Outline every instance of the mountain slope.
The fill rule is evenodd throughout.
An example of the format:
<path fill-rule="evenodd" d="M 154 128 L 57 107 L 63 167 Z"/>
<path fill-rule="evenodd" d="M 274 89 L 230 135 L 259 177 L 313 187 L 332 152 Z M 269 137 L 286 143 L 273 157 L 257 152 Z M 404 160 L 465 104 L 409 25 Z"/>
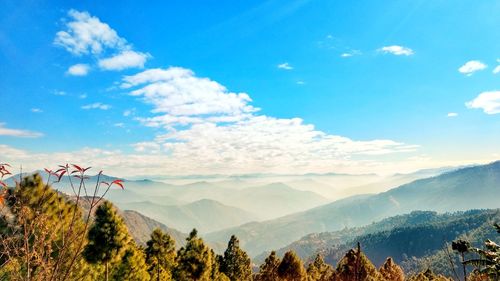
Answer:
<path fill-rule="evenodd" d="M 182 231 L 187 232 L 191 231 L 193 228 L 197 228 L 201 233 L 234 226 L 255 220 L 257 216 L 238 208 L 224 205 L 216 201 L 207 199 L 205 199 L 179 206 L 166 206 L 153 203 L 149 201 L 140 202 L 122 203 L 117 204 L 121 209 L 134 210 L 146 215 L 152 218 Z"/>
<path fill-rule="evenodd" d="M 347 227 L 362 226 L 395 215 L 407 213 L 416 210 L 426 210 L 442 212 L 499 207 L 498 199 L 500 195 L 500 161 L 485 165 L 465 168 L 454 171 L 430 178 L 418 180 L 383 193 L 367 196 L 354 196 L 306 211 L 263 222 L 243 225 L 239 227 L 209 234 L 205 237 L 211 241 L 226 241 L 232 234 L 236 234 L 242 243 L 252 256 L 267 250 L 280 248 L 308 234 L 317 232 L 334 231 Z"/>
<path fill-rule="evenodd" d="M 175 229 L 170 228 L 165 225 L 146 216 L 145 216 L 138 212 L 129 210 L 119 211 L 130 233 L 136 242 L 143 245 L 150 239 L 150 236 L 154 229 L 159 228 L 170 235 L 174 239 L 176 243 L 176 247 L 178 248 L 184 245 L 187 234 L 181 232 Z"/>
<path fill-rule="evenodd" d="M 389 255 L 399 263 L 407 257 L 421 257 L 427 254 L 443 248 L 444 242 L 448 242 L 463 234 L 472 232 L 486 224 L 493 233 L 495 231 L 491 226 L 492 220 L 500 220 L 500 209 L 495 210 L 475 210 L 460 212 L 440 214 L 428 211 L 416 211 L 409 214 L 394 216 L 366 226 L 346 229 L 333 232 L 316 233 L 307 235 L 285 247 L 278 250 L 278 255 L 293 249 L 304 260 L 313 257 L 317 252 L 321 252 L 335 265 L 342 253 L 355 246 L 357 242 L 360 242 L 365 252 L 375 264 L 381 265 Z M 260 255 L 258 260 L 264 259 L 266 255 Z"/>
<path fill-rule="evenodd" d="M 176 199 L 190 202 L 203 199 L 209 199 L 217 201 L 229 206 L 236 206 L 249 212 L 254 213 L 260 218 L 265 219 L 275 218 L 307 209 L 324 204 L 329 201 L 325 198 L 312 192 L 296 190 L 282 183 L 278 183 L 242 188 L 232 188 L 219 186 L 215 183 L 203 182 L 197 182 L 191 184 L 172 187 L 165 191 L 165 194 Z"/>

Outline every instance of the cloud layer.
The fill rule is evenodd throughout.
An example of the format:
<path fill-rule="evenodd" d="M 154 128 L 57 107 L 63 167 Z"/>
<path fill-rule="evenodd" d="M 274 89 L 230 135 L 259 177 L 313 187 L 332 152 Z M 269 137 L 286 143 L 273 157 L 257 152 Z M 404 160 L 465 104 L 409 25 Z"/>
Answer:
<path fill-rule="evenodd" d="M 66 153 L 32 153 L 7 146 L 0 146 L 0 152 L 13 159 L 31 159 L 31 163 L 47 166 L 49 160 L 53 163 L 72 161 L 119 171 L 123 174 L 133 175 L 213 173 L 229 174 L 267 172 L 286 173 L 325 172 L 359 172 L 374 171 L 373 167 L 382 166 L 383 159 L 392 159 L 392 155 L 417 151 L 418 146 L 387 139 L 356 140 L 346 137 L 323 132 L 299 118 L 281 118 L 260 114 L 259 108 L 255 107 L 249 94 L 229 90 L 223 85 L 209 78 L 197 76 L 192 70 L 180 67 L 147 69 L 133 75 L 124 76 L 118 84 L 121 91 L 125 91 L 134 99 L 150 107 L 149 113 L 135 109 L 134 105 L 124 111 L 123 116 L 148 127 L 154 127 L 157 134 L 132 144 L 133 153 L 111 150 L 88 148 Z M 57 33 L 54 43 L 76 56 L 88 56 L 97 61 L 96 69 L 118 71 L 129 68 L 143 68 L 151 56 L 147 53 L 135 51 L 131 45 L 107 24 L 85 12 L 71 10 L 68 14 L 70 19 L 65 25 L 65 29 Z M 379 52 L 408 56 L 414 53 L 410 48 L 395 45 L 381 48 Z M 67 70 L 70 75 L 87 75 L 90 66 L 86 64 L 75 64 Z M 81 106 L 86 110 L 96 109 L 108 110 L 110 105 L 97 102 Z M 285 70 L 294 69 L 288 62 L 283 62 L 276 67 Z M 362 52 L 350 49 L 344 57 L 360 54 Z M 117 122 L 114 126 L 123 127 L 124 122 Z"/>
<path fill-rule="evenodd" d="M 143 68 L 146 61 L 150 56 L 147 54 L 128 50 L 110 58 L 102 59 L 98 62 L 99 68 L 106 70 L 121 70 L 129 68 Z"/>
<path fill-rule="evenodd" d="M 43 134 L 38 132 L 17 129 L 7 128 L 5 123 L 0 123 L 0 136 L 20 137 L 23 138 L 35 138 L 43 136 Z"/>
<path fill-rule="evenodd" d="M 258 109 L 251 105 L 252 100 L 248 94 L 231 92 L 222 85 L 210 79 L 196 76 L 193 71 L 179 67 L 172 67 L 165 69 L 150 69 L 131 76 L 124 76 L 120 88 L 129 90 L 129 94 L 152 106 L 152 116 L 140 116 L 134 118 L 146 126 L 162 128 L 166 131 L 150 140 L 134 144 L 135 152 L 150 155 L 162 155 L 167 159 L 176 161 L 177 165 L 194 167 L 190 170 L 224 173 L 278 171 L 282 172 L 305 171 L 331 171 L 332 167 L 347 166 L 364 161 L 355 159 L 371 158 L 389 154 L 415 151 L 418 146 L 382 139 L 378 140 L 358 141 L 345 137 L 327 134 L 315 129 L 313 125 L 304 123 L 300 118 L 279 118 L 258 114 Z"/>

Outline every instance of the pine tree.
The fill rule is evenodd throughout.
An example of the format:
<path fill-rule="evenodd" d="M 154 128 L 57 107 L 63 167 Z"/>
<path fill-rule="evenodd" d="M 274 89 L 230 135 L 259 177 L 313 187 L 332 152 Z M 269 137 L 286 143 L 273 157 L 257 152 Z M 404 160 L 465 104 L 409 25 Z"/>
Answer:
<path fill-rule="evenodd" d="M 465 254 L 470 251 L 471 245 L 468 241 L 467 241 L 459 239 L 460 240 L 454 241 L 452 243 L 452 249 L 457 252 L 461 255 L 461 259 L 463 270 L 464 281 L 467 281 L 467 273 L 465 259 Z"/>
<path fill-rule="evenodd" d="M 306 280 L 306 273 L 302 262 L 300 258 L 292 251 L 287 251 L 284 256 L 283 259 L 277 269 L 278 276 L 281 280 L 292 281 L 301 281 Z"/>
<path fill-rule="evenodd" d="M 379 280 L 382 278 L 380 274 L 375 267 L 371 262 L 361 251 L 358 244 L 358 249 L 354 250 L 354 249 L 349 250 L 343 258 L 339 262 L 336 269 L 335 273 L 336 281 L 374 281 Z"/>
<path fill-rule="evenodd" d="M 310 263 L 307 269 L 307 273 L 308 279 L 310 281 L 325 281 L 330 280 L 333 274 L 333 268 L 329 265 L 325 263 L 323 257 L 319 254 L 317 254 L 314 261 Z"/>
<path fill-rule="evenodd" d="M 452 281 L 452 279 L 447 278 L 441 275 L 437 275 L 432 272 L 432 270 L 428 269 L 427 270 L 416 275 L 412 276 L 409 279 L 408 277 L 408 281 Z"/>
<path fill-rule="evenodd" d="M 123 280 L 132 281 L 150 281 L 150 276 L 147 270 L 147 266 L 145 260 L 145 255 L 143 251 L 137 247 L 133 241 L 130 241 L 126 247 L 122 256 L 115 266 L 111 275 L 111 280 L 119 281 Z"/>
<path fill-rule="evenodd" d="M 209 248 L 206 246 L 201 238 L 197 237 L 197 230 L 194 228 L 187 238 L 187 244 L 178 251 L 176 261 L 177 265 L 174 271 L 174 279 L 180 281 L 189 281 L 191 280 L 208 281 L 212 273 L 213 257 Z"/>
<path fill-rule="evenodd" d="M 380 268 L 379 271 L 383 279 L 389 281 L 404 281 L 405 279 L 404 273 L 401 267 L 394 263 L 393 259 L 389 257 Z"/>
<path fill-rule="evenodd" d="M 256 274 L 255 279 L 257 281 L 273 281 L 278 279 L 278 275 L 277 271 L 279 266 L 281 262 L 275 251 L 272 251 L 269 256 L 265 259 L 264 263 L 260 266 L 259 272 Z"/>
<path fill-rule="evenodd" d="M 230 279 L 223 273 L 220 270 L 222 266 L 223 260 L 223 256 L 219 255 L 217 255 L 211 248 L 212 264 L 212 269 L 211 273 L 210 280 L 217 281 L 230 281 Z"/>
<path fill-rule="evenodd" d="M 157 228 L 153 231 L 151 235 L 151 239 L 147 242 L 146 253 L 146 257 L 147 263 L 149 267 L 149 271 L 152 280 L 163 281 L 172 280 L 172 271 L 175 265 L 175 259 L 176 255 L 175 248 L 175 241 L 171 237 L 171 236 Z"/>
<path fill-rule="evenodd" d="M 108 281 L 109 269 L 109 265 L 115 258 L 119 257 L 127 244 L 129 243 L 130 239 L 127 228 L 121 218 L 117 214 L 112 204 L 106 201 L 96 209 L 95 220 L 88 234 L 88 243 L 85 248 L 83 253 L 85 258 L 89 263 L 96 264 L 103 263 L 105 267 L 105 280 Z"/>
<path fill-rule="evenodd" d="M 251 280 L 252 274 L 251 261 L 247 254 L 239 246 L 239 241 L 235 235 L 232 235 L 229 242 L 223 258 L 221 270 L 231 281 L 244 281 Z"/>
<path fill-rule="evenodd" d="M 10 279 L 62 279 L 67 271 L 71 278 L 82 280 L 94 274 L 93 270 L 79 255 L 79 245 L 87 242 L 84 233 L 84 223 L 81 210 L 76 204 L 55 190 L 51 186 L 44 182 L 41 176 L 37 173 L 23 178 L 19 184 L 7 190 L 4 205 L 9 211 L 9 218 L 2 217 L 7 213 L 3 212 L 0 224 L 0 238 L 2 242 L 0 246 L 0 264 L 6 263 L 5 257 L 9 257 L 9 266 L 2 268 L 3 272 L 8 275 Z M 24 241 L 28 242 L 19 247 Z M 72 265 L 72 258 L 76 259 Z"/>

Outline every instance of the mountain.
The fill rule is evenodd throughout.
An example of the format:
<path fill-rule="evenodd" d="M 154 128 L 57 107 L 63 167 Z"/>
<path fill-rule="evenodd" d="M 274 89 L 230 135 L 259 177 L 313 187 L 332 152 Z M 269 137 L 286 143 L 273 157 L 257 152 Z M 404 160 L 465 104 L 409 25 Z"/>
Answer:
<path fill-rule="evenodd" d="M 457 239 L 466 239 L 475 247 L 481 247 L 487 238 L 497 240 L 498 234 L 491 223 L 500 221 L 500 210 L 476 210 L 439 215 L 432 221 L 419 223 L 414 225 L 405 225 L 388 230 L 354 237 L 351 241 L 321 250 L 326 262 L 335 264 L 342 258 L 342 254 L 352 248 L 359 242 L 365 255 L 377 266 L 381 265 L 389 255 L 396 263 L 401 264 L 406 272 L 426 270 L 431 265 L 433 271 L 451 276 L 453 275 L 449 262 L 449 257 L 444 248 L 451 245 L 451 242 Z M 451 254 L 455 259 L 454 263 L 459 265 L 458 256 Z M 429 258 L 435 259 L 433 263 L 429 263 Z"/>
<path fill-rule="evenodd" d="M 470 233 L 486 224 L 490 226 L 490 233 L 495 231 L 489 223 L 493 220 L 500 221 L 500 209 L 494 210 L 473 210 L 462 212 L 447 213 L 441 214 L 430 211 L 415 211 L 408 214 L 395 216 L 361 227 L 347 228 L 339 231 L 310 234 L 276 251 L 279 255 L 293 249 L 303 260 L 311 259 L 319 251 L 332 262 L 336 264 L 342 253 L 355 246 L 357 242 L 360 242 L 365 252 L 375 264 L 381 265 L 389 255 L 399 263 L 407 257 L 421 257 L 430 252 L 442 249 L 444 241 L 448 242 L 466 233 Z M 258 261 L 265 259 L 267 253 L 257 256 Z"/>
<path fill-rule="evenodd" d="M 233 202 L 237 202 L 240 207 L 247 210 L 252 210 L 258 215 L 263 218 L 279 217 L 285 215 L 301 211 L 327 203 L 327 199 L 311 191 L 301 191 L 294 189 L 283 183 L 273 183 L 265 185 L 245 188 L 246 189 L 241 190 Z"/>
<path fill-rule="evenodd" d="M 236 186 L 232 188 L 229 182 L 225 182 L 220 186 L 215 182 L 213 183 L 204 181 L 181 185 L 171 185 L 163 183 L 153 182 L 149 182 L 146 184 L 136 181 L 126 181 L 126 188 L 145 197 L 154 197 L 157 199 L 139 200 L 135 202 L 144 201 L 151 201 L 160 205 L 165 205 L 165 203 L 159 202 L 159 197 L 164 196 L 173 202 L 169 205 L 182 205 L 178 202 L 193 202 L 206 199 L 217 201 L 227 206 L 233 206 L 256 215 L 252 219 L 269 219 L 309 209 L 329 202 L 329 200 L 311 191 L 303 191 L 294 189 L 282 183 L 276 183 L 246 187 Z"/>
<path fill-rule="evenodd" d="M 181 232 L 175 229 L 170 228 L 165 225 L 146 216 L 145 216 L 138 212 L 129 210 L 119 211 L 130 233 L 136 242 L 142 245 L 145 245 L 154 229 L 159 228 L 170 235 L 176 242 L 176 247 L 178 248 L 184 245 L 187 234 Z"/>
<path fill-rule="evenodd" d="M 500 195 L 500 161 L 491 164 L 464 168 L 445 173 L 435 177 L 417 180 L 385 192 L 374 195 L 366 195 L 354 196 L 302 212 L 263 222 L 246 224 L 238 227 L 224 230 L 206 235 L 206 239 L 210 241 L 227 241 L 231 234 L 235 234 L 239 237 L 241 245 L 245 247 L 252 256 L 257 255 L 264 251 L 272 249 L 278 249 L 308 234 L 313 233 L 338 230 L 348 227 L 362 226 L 392 216 L 408 213 L 415 210 L 427 210 L 440 212 L 459 211 L 470 209 L 495 208 L 499 207 L 498 199 Z"/>
<path fill-rule="evenodd" d="M 225 205 L 213 200 L 207 199 L 203 199 L 188 204 L 177 206 L 169 206 L 156 204 L 149 201 L 126 203 L 116 203 L 120 208 L 128 210 L 135 210 L 152 218 L 182 231 L 187 232 L 191 231 L 193 228 L 197 228 L 201 233 L 205 233 L 216 230 L 243 224 L 257 219 L 255 215 L 238 208 Z"/>

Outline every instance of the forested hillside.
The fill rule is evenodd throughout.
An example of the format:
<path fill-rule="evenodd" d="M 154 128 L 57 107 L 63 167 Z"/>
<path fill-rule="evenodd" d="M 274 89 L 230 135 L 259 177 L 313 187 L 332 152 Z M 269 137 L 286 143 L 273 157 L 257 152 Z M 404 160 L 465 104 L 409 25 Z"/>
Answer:
<path fill-rule="evenodd" d="M 246 224 L 238 227 L 212 233 L 206 236 L 209 241 L 224 241 L 234 233 L 240 237 L 242 243 L 252 256 L 258 255 L 264 251 L 283 247 L 295 241 L 308 234 L 333 231 L 359 226 L 367 225 L 385 218 L 418 210 L 444 212 L 462 211 L 470 209 L 476 209 L 497 208 L 500 195 L 500 162 L 495 162 L 490 164 L 464 168 L 429 178 L 415 181 L 376 195 L 364 195 L 354 196 L 302 212 L 263 222 Z"/>
<path fill-rule="evenodd" d="M 0 228 L 1 241 L 0 252 L 0 278 L 7 280 L 163 280 L 257 280 L 338 281 L 369 280 L 378 281 L 407 280 L 449 280 L 443 276 L 434 274 L 430 269 L 450 275 L 451 270 L 455 275 L 461 260 L 455 253 L 468 253 L 469 257 L 478 256 L 480 263 L 472 259 L 465 271 L 473 272 L 470 278 L 498 275 L 493 254 L 500 256 L 500 246 L 489 240 L 485 244 L 489 252 L 481 250 L 480 238 L 494 237 L 493 222 L 500 220 L 499 211 L 495 210 L 472 211 L 440 215 L 432 212 L 417 212 L 391 218 L 363 227 L 322 235 L 330 239 L 319 244 L 337 243 L 332 247 L 315 249 L 309 258 L 301 259 L 294 250 L 287 250 L 282 253 L 271 252 L 261 263 L 253 262 L 236 236 L 232 234 L 224 250 L 219 255 L 208 246 L 195 229 L 191 231 L 180 248 L 176 244 L 176 239 L 182 239 L 183 234 L 169 229 L 154 221 L 135 212 L 118 210 L 103 197 L 88 196 L 89 192 L 98 193 L 85 185 L 85 169 L 75 165 L 74 167 L 64 166 L 53 174 L 57 181 L 66 174 L 73 175 L 79 180 L 71 188 L 76 191 L 73 197 L 62 194 L 46 184 L 38 174 L 25 177 L 13 187 L 8 187 L 2 180 L 2 212 Z M 98 182 L 95 186 L 103 189 L 105 195 L 113 185 L 125 189 L 124 182 L 118 178 L 109 182 Z M 446 261 L 439 252 L 445 246 L 448 260 L 457 263 L 448 270 L 442 266 Z M 152 230 L 148 239 L 143 235 L 147 229 Z M 490 266 L 481 267 L 477 264 L 494 263 Z M 452 242 L 452 249 L 448 249 L 446 242 Z M 350 239 L 347 233 L 359 235 Z M 2 174 L 6 174 L 6 168 L 2 166 Z M 140 229 L 140 235 L 133 233 Z M 429 266 L 428 261 L 436 262 Z"/>

